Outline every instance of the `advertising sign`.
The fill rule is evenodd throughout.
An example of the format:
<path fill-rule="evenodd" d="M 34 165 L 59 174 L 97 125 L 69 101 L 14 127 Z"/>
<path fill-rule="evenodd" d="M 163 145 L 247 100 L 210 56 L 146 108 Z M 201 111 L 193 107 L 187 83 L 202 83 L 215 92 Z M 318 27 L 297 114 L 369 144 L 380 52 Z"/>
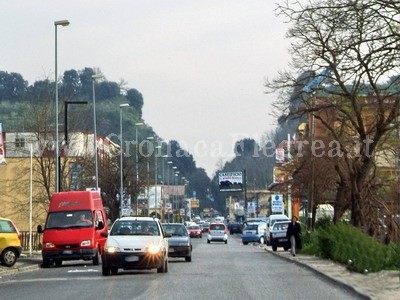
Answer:
<path fill-rule="evenodd" d="M 283 195 L 281 194 L 272 194 L 271 197 L 271 209 L 272 213 L 284 213 L 284 208 Z"/>
<path fill-rule="evenodd" d="M 285 160 L 285 153 L 284 148 L 276 148 L 276 163 L 283 163 Z"/>
<path fill-rule="evenodd" d="M 219 172 L 218 177 L 219 175 L 219 191 L 227 191 L 231 192 L 236 191 L 243 191 L 243 172 L 239 171 L 240 172 Z"/>

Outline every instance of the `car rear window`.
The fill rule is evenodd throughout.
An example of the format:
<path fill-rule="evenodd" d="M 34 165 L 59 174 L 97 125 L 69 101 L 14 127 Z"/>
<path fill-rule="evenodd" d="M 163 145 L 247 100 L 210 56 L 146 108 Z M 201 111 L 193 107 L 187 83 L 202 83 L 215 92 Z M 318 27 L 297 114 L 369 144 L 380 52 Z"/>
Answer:
<path fill-rule="evenodd" d="M 15 233 L 16 231 L 15 227 L 13 225 L 10 221 L 6 220 L 0 220 L 0 232 L 7 233 Z"/>
<path fill-rule="evenodd" d="M 274 230 L 287 230 L 288 224 L 290 223 L 275 223 L 273 227 Z"/>
<path fill-rule="evenodd" d="M 254 225 L 256 224 L 252 225 L 247 225 L 244 230 L 257 230 L 258 229 L 258 225 Z"/>
<path fill-rule="evenodd" d="M 223 224 L 211 224 L 210 227 L 211 230 L 225 230 L 225 225 Z"/>

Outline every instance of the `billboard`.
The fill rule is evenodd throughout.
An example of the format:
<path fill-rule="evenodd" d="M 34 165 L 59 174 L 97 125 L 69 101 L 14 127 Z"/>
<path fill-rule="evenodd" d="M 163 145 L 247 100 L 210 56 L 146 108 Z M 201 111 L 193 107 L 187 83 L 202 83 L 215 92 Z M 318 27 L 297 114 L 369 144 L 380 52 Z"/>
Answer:
<path fill-rule="evenodd" d="M 219 178 L 219 191 L 227 191 L 231 192 L 236 191 L 243 191 L 243 172 L 239 171 L 240 172 L 219 172 L 218 176 Z"/>

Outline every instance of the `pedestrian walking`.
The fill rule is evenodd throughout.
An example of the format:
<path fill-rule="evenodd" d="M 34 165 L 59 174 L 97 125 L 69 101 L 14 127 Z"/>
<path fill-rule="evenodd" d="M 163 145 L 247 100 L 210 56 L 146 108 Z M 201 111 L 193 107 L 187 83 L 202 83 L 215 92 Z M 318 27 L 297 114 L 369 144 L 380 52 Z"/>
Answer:
<path fill-rule="evenodd" d="M 293 216 L 291 221 L 288 226 L 287 231 L 287 236 L 290 242 L 291 246 L 291 253 L 294 257 L 296 254 L 296 249 L 300 249 L 301 247 L 301 241 L 300 237 L 301 231 L 301 227 L 296 216 Z"/>

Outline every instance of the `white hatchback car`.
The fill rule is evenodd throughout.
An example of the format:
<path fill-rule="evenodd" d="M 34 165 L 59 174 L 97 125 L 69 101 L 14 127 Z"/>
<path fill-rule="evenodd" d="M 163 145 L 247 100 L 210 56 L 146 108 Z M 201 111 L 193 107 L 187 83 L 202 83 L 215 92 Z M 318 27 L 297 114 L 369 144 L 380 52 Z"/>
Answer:
<path fill-rule="evenodd" d="M 165 233 L 159 219 L 150 217 L 123 217 L 116 220 L 113 224 L 107 238 L 102 255 L 102 274 L 105 276 L 112 274 L 117 274 L 119 268 L 124 270 L 141 269 L 152 269 L 156 268 L 158 273 L 166 273 L 168 270 L 168 238 L 170 235 Z"/>
<path fill-rule="evenodd" d="M 211 243 L 211 241 L 215 241 L 224 242 L 226 245 L 228 241 L 227 227 L 222 223 L 211 223 L 209 227 L 209 230 L 207 236 L 207 243 Z"/>

